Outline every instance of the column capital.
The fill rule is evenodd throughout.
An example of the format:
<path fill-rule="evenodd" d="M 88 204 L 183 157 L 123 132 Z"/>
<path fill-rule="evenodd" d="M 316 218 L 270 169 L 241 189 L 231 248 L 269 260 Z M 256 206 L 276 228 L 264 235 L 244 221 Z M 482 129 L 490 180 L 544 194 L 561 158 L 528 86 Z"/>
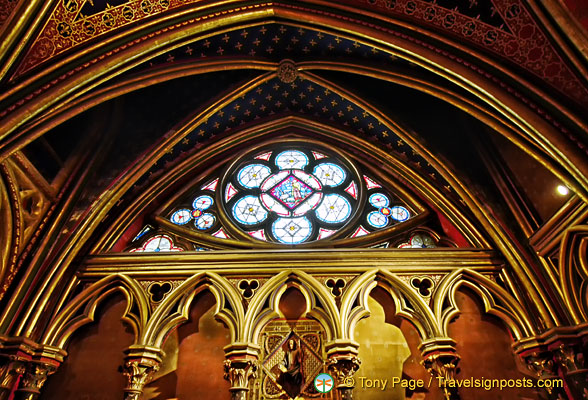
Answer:
<path fill-rule="evenodd" d="M 138 400 L 142 392 L 145 385 L 150 382 L 154 373 L 158 371 L 164 354 L 162 350 L 155 347 L 140 345 L 133 345 L 125 350 L 125 361 L 123 369 L 123 373 L 127 378 L 127 384 L 124 390 L 125 394 L 125 400 Z"/>
<path fill-rule="evenodd" d="M 440 385 L 444 392 L 446 400 L 459 400 L 460 398 L 456 387 L 443 384 L 455 379 L 455 376 L 459 370 L 458 365 L 460 357 L 455 348 L 456 343 L 453 339 L 445 337 L 440 337 L 423 341 L 419 347 L 421 351 L 422 359 L 421 363 L 428 372 L 435 378 L 439 379 Z"/>
<path fill-rule="evenodd" d="M 51 375 L 56 372 L 56 371 L 59 366 L 59 362 L 37 361 L 30 361 L 26 363 L 24 373 L 20 379 L 19 386 L 15 394 L 14 400 L 34 400 L 38 398 L 41 393 L 41 390 L 47 379 Z"/>

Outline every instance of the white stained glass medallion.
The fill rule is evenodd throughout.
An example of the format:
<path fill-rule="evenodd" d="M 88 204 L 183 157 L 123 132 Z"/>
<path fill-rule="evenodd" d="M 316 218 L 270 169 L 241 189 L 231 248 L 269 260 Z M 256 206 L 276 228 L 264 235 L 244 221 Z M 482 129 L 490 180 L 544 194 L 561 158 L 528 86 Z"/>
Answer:
<path fill-rule="evenodd" d="M 280 153 L 276 156 L 275 162 L 277 166 L 281 169 L 302 169 L 308 164 L 309 160 L 307 156 L 303 152 L 296 150 L 287 150 Z"/>
<path fill-rule="evenodd" d="M 298 244 L 307 240 L 310 236 L 312 232 L 312 223 L 305 217 L 301 217 L 297 218 L 278 218 L 272 225 L 272 235 L 280 242 L 286 244 Z"/>
<path fill-rule="evenodd" d="M 197 220 L 196 218 L 195 224 L 196 228 L 200 230 L 206 230 L 213 226 L 215 222 L 216 219 L 214 215 L 210 213 L 203 213 Z"/>
<path fill-rule="evenodd" d="M 410 213 L 405 207 L 399 206 L 395 206 L 390 209 L 390 216 L 394 219 L 400 222 L 406 221 L 410 217 Z"/>
<path fill-rule="evenodd" d="M 350 217 L 352 209 L 351 205 L 347 199 L 340 195 L 336 194 L 330 194 L 325 196 L 322 202 L 316 210 L 316 215 L 319 220 L 329 223 L 340 223 L 345 221 Z"/>
<path fill-rule="evenodd" d="M 193 204 L 192 204 L 194 209 L 201 210 L 205 210 L 211 207 L 214 202 L 213 198 L 210 196 L 206 195 L 202 195 L 194 199 Z"/>
<path fill-rule="evenodd" d="M 271 175 L 271 171 L 269 167 L 261 164 L 253 164 L 245 167 L 240 170 L 237 176 L 237 179 L 242 186 L 250 189 L 259 187 L 265 178 Z"/>
<path fill-rule="evenodd" d="M 341 185 L 345 181 L 346 175 L 345 171 L 339 166 L 333 163 L 323 163 L 318 165 L 314 168 L 313 173 L 323 184 L 331 187 L 335 187 Z"/>
<path fill-rule="evenodd" d="M 370 225 L 376 228 L 381 228 L 386 226 L 388 222 L 388 218 L 380 212 L 378 211 L 373 211 L 368 214 L 367 219 Z"/>
<path fill-rule="evenodd" d="M 390 201 L 387 196 L 381 193 L 375 193 L 370 196 L 369 199 L 370 204 L 377 208 L 386 207 L 390 204 Z"/>
<path fill-rule="evenodd" d="M 173 213 L 171 217 L 170 218 L 171 222 L 172 222 L 177 225 L 184 225 L 188 223 L 192 218 L 192 215 L 190 210 L 186 209 L 180 209 Z"/>
<path fill-rule="evenodd" d="M 232 213 L 236 220 L 245 225 L 255 225 L 265 220 L 268 214 L 265 208 L 261 204 L 258 197 L 249 195 L 238 200 L 233 206 Z"/>

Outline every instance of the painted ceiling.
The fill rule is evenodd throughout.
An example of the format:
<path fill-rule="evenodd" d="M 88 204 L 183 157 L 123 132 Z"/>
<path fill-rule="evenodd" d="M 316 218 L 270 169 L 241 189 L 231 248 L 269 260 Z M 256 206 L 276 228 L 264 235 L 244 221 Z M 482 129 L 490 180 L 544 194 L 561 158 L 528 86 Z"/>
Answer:
<path fill-rule="evenodd" d="M 338 2 L 343 10 L 347 7 L 366 15 L 366 21 L 371 17 L 388 17 L 395 20 L 416 23 L 459 40 L 464 40 L 495 56 L 499 56 L 507 62 L 517 65 L 579 103 L 584 104 L 588 101 L 588 91 L 579 78 L 564 62 L 533 17 L 525 1 L 515 0 L 345 0 Z M 45 23 L 30 49 L 16 70 L 12 81 L 71 51 L 93 41 L 99 41 L 111 32 L 131 28 L 140 21 L 149 21 L 161 15 L 181 10 L 199 2 L 188 0 L 65 0 L 56 2 L 51 15 Z M 245 5 L 249 7 L 281 7 L 293 11 L 304 9 L 318 14 L 325 13 L 320 8 L 310 9 L 305 3 L 293 2 L 272 2 L 244 4 L 237 2 L 232 7 L 230 3 L 219 10 L 219 14 L 233 12 Z M 0 16 L 9 14 L 17 1 L 3 2 L 4 8 L 0 10 Z M 266 56 L 256 51 L 251 57 Z M 214 18 L 213 14 L 195 19 Z M 248 38 L 244 38 L 241 43 L 245 46 Z"/>

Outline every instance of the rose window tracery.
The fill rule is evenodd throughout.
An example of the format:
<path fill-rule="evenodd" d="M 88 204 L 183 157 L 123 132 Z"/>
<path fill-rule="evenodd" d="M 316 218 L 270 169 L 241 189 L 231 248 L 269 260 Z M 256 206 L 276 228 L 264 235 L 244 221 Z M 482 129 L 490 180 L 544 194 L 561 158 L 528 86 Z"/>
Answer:
<path fill-rule="evenodd" d="M 324 238 L 326 232 L 333 234 L 351 218 L 358 195 L 346 193 L 344 183 L 358 186 L 342 163 L 336 163 L 327 154 L 294 148 L 275 152 L 264 152 L 250 161 L 240 165 L 233 177 L 226 185 L 225 194 L 229 212 L 229 217 L 252 236 L 262 240 L 268 240 L 286 244 L 297 244 L 316 239 L 320 232 Z M 261 229 L 250 230 L 246 229 L 257 226 Z"/>
<path fill-rule="evenodd" d="M 270 144 L 248 152 L 227 166 L 222 167 L 213 174 L 202 178 L 197 185 L 180 197 L 174 206 L 168 209 L 166 218 L 179 228 L 175 234 L 184 235 L 194 232 L 193 239 L 203 243 L 207 240 L 201 235 L 210 235 L 216 240 L 238 240 L 253 243 L 260 241 L 283 245 L 297 245 L 326 240 L 333 241 L 350 240 L 376 232 L 387 230 L 412 218 L 417 207 L 412 206 L 394 190 L 389 190 L 394 184 L 361 171 L 361 167 L 346 156 L 312 141 L 288 140 L 283 143 Z"/>

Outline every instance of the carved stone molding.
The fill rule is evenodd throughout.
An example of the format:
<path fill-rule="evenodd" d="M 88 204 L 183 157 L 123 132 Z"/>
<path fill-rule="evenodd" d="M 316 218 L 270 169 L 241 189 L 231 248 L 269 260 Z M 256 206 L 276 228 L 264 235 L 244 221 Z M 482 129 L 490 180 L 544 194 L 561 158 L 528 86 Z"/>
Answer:
<path fill-rule="evenodd" d="M 59 365 L 47 362 L 31 361 L 26 365 L 24 373 L 19 383 L 19 387 L 16 392 L 14 399 L 17 400 L 34 400 L 38 398 L 41 393 L 41 390 L 48 377 L 56 371 Z"/>
<path fill-rule="evenodd" d="M 123 374 L 127 377 L 127 383 L 124 390 L 125 394 L 125 400 L 138 400 L 142 393 L 144 386 L 151 381 L 153 374 L 159 370 L 162 359 L 163 352 L 159 349 L 155 348 L 138 346 L 131 346 L 124 352 L 127 354 L 123 370 Z"/>

